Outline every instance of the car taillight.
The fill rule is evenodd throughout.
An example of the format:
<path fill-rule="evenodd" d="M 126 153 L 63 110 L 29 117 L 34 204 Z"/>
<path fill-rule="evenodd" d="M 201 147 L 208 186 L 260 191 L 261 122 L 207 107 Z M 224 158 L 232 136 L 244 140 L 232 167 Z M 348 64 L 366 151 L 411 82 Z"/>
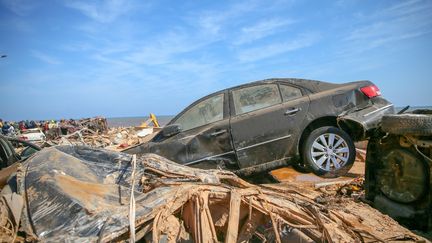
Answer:
<path fill-rule="evenodd" d="M 364 94 L 369 98 L 371 98 L 382 95 L 381 94 L 381 92 L 379 88 L 375 85 L 371 85 L 363 87 L 359 90 L 361 90 L 363 94 Z"/>

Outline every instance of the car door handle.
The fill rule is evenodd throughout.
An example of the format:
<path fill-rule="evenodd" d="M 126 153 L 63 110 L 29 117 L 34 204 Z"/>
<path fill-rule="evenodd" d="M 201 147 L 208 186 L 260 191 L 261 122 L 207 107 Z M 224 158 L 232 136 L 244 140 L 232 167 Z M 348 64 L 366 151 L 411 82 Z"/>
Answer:
<path fill-rule="evenodd" d="M 302 108 L 296 108 L 288 110 L 283 114 L 286 115 L 292 115 L 302 110 L 300 109 Z"/>
<path fill-rule="evenodd" d="M 217 136 L 227 132 L 227 130 L 223 129 L 225 130 L 222 130 L 216 131 L 210 134 L 210 136 Z"/>

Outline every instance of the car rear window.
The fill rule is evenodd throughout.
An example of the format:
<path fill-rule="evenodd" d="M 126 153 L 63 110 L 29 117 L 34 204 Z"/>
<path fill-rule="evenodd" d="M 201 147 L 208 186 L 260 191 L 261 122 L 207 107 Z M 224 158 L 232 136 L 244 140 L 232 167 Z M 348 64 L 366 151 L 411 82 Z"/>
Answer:
<path fill-rule="evenodd" d="M 215 96 L 214 96 L 202 101 L 186 111 L 186 112 L 177 119 L 174 123 L 181 125 L 183 131 L 191 129 L 208 124 L 218 121 L 223 119 L 223 106 L 224 94 L 220 94 Z"/>
<path fill-rule="evenodd" d="M 300 89 L 287 85 L 283 85 L 281 84 L 280 86 L 283 102 L 295 99 L 302 97 L 302 93 Z"/>
<path fill-rule="evenodd" d="M 235 108 L 235 112 L 237 115 L 268 107 L 276 104 L 281 103 L 281 99 L 278 88 L 276 84 L 263 84 L 265 85 L 260 85 L 242 88 L 242 89 L 235 90 L 232 92 L 233 96 L 234 104 Z"/>

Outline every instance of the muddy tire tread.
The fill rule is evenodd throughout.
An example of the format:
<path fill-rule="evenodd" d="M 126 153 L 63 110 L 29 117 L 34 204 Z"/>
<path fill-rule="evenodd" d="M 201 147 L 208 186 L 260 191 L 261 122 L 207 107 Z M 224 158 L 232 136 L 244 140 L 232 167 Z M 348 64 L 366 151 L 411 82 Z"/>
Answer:
<path fill-rule="evenodd" d="M 432 135 L 432 115 L 412 114 L 395 114 L 393 115 L 384 115 L 381 123 L 383 131 L 391 134 L 402 135 L 412 135 L 425 136 Z"/>

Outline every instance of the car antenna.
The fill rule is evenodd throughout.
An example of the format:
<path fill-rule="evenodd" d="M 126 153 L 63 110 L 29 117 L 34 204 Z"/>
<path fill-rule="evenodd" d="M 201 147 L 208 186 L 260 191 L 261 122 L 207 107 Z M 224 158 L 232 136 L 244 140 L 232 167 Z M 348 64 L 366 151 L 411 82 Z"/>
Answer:
<path fill-rule="evenodd" d="M 402 114 L 410 108 L 409 104 L 408 106 L 405 107 L 396 114 Z"/>

